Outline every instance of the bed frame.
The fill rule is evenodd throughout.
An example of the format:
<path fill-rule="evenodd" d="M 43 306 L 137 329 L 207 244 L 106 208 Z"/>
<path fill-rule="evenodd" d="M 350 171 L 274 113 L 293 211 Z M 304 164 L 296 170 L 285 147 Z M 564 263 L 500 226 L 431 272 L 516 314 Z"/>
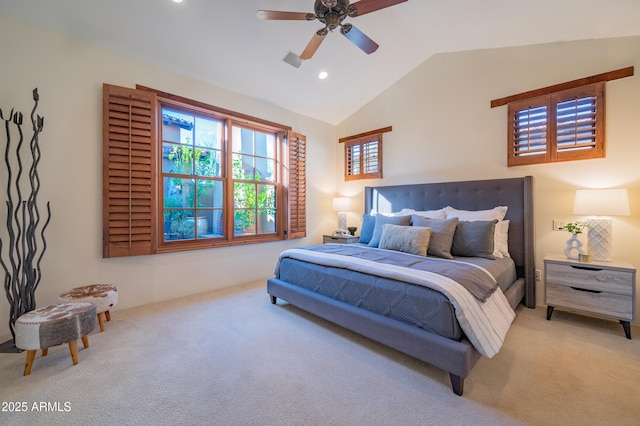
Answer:
<path fill-rule="evenodd" d="M 379 213 L 398 211 L 405 207 L 417 210 L 431 210 L 449 206 L 464 210 L 477 210 L 490 209 L 496 206 L 509 206 L 505 219 L 510 219 L 509 234 L 509 252 L 515 263 L 518 279 L 505 294 L 513 308 L 521 303 L 530 308 L 535 308 L 535 269 L 533 239 L 533 177 L 474 181 L 415 184 L 365 188 L 365 212 L 369 213 L 373 209 Z M 393 319 L 364 310 L 296 286 L 276 278 L 267 280 L 267 289 L 273 304 L 280 298 L 304 310 L 446 371 L 450 376 L 453 392 L 462 396 L 464 381 L 481 355 L 466 338 L 455 341 Z"/>

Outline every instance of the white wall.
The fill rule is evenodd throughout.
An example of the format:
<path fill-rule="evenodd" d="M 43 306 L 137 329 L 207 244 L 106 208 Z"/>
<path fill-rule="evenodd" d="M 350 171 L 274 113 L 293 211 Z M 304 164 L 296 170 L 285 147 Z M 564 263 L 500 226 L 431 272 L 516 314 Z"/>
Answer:
<path fill-rule="evenodd" d="M 640 37 L 626 38 L 565 43 L 443 54 L 432 57 L 338 126 L 338 136 L 342 137 L 386 126 L 393 126 L 393 131 L 384 135 L 384 177 L 380 182 L 365 181 L 366 184 L 390 184 L 500 178 L 534 175 L 534 190 L 535 252 L 537 269 L 543 269 L 543 258 L 546 253 L 561 253 L 569 236 L 568 232 L 552 231 L 552 219 L 577 219 L 572 213 L 575 190 L 579 188 L 602 187 L 628 187 L 632 216 L 614 218 L 614 258 L 630 262 L 640 269 L 640 131 Z M 636 76 L 608 82 L 606 89 L 606 123 L 607 157 L 603 159 L 507 168 L 506 162 L 507 106 L 490 109 L 490 100 L 634 65 Z M 343 182 L 342 169 L 337 167 L 338 192 L 361 199 L 363 182 Z M 538 303 L 543 303 L 543 289 L 539 282 L 537 296 Z M 336 157 L 342 162 L 342 146 L 336 148 Z M 353 213 L 349 219 L 350 225 L 359 221 Z M 586 234 L 580 237 L 586 245 Z M 359 205 L 354 211 L 363 211 Z"/>
<path fill-rule="evenodd" d="M 39 172 L 42 179 L 41 202 L 51 201 L 52 221 L 46 233 L 48 248 L 42 264 L 43 279 L 36 295 L 38 307 L 55 302 L 59 293 L 73 287 L 90 283 L 113 283 L 119 287 L 119 309 L 263 279 L 271 275 L 277 254 L 284 249 L 303 243 L 319 243 L 323 234 L 334 227 L 335 213 L 330 210 L 335 186 L 334 176 L 336 128 L 330 125 L 166 71 L 142 62 L 32 25 L 0 14 L 0 108 L 7 116 L 12 107 L 23 112 L 27 120 L 33 105 L 30 93 L 37 87 L 40 94 L 39 114 L 45 117 L 44 131 L 41 135 L 42 160 Z M 136 83 L 287 125 L 307 136 L 308 152 L 308 238 L 300 240 L 127 258 L 102 259 L 102 86 L 103 82 L 134 88 Z M 0 300 L 0 337 L 8 335 L 9 306 L 3 291 Z M 4 223 L 6 216 L 4 205 L 6 175 L 0 174 L 2 185 L 0 191 L 0 223 Z M 32 134 L 28 120 L 24 129 L 28 138 Z M 0 237 L 6 238 L 5 226 L 0 226 Z M 0 168 L 2 174 L 6 168 L 3 164 Z"/>

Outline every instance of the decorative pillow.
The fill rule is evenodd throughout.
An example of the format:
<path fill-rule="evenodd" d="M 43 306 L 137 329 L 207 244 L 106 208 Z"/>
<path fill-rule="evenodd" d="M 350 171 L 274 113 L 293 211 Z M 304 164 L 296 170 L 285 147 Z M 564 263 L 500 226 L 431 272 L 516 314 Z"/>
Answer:
<path fill-rule="evenodd" d="M 371 215 L 363 214 L 363 218 L 360 235 L 359 242 L 363 244 L 368 244 L 372 237 L 375 225 L 375 216 Z"/>
<path fill-rule="evenodd" d="M 407 209 L 402 209 L 400 213 L 406 215 L 415 215 L 422 216 L 427 218 L 436 219 L 446 219 L 446 214 L 445 209 L 432 210 L 422 211 L 417 211 L 413 209 Z"/>
<path fill-rule="evenodd" d="M 495 219 L 499 221 L 503 220 L 506 214 L 508 207 L 506 206 L 500 206 L 487 210 L 477 210 L 473 211 L 467 210 L 460 210 L 447 206 L 445 209 L 447 218 L 458 217 L 462 221 L 490 221 Z"/>
<path fill-rule="evenodd" d="M 411 216 L 385 216 L 379 214 L 375 216 L 375 225 L 372 236 L 367 246 L 374 247 L 378 247 L 382 233 L 382 225 L 387 224 L 391 224 L 405 226 L 410 226 L 410 222 Z"/>
<path fill-rule="evenodd" d="M 374 209 L 372 209 L 370 213 L 370 215 L 374 216 L 378 214 L 385 216 L 401 216 L 405 215 L 404 213 L 400 212 L 378 212 Z"/>
<path fill-rule="evenodd" d="M 378 248 L 399 251 L 422 256 L 426 256 L 432 229 L 424 227 L 403 226 L 390 224 L 382 224 L 382 232 Z"/>
<path fill-rule="evenodd" d="M 473 211 L 467 210 L 460 210 L 447 206 L 445 209 L 447 218 L 458 217 L 460 221 L 486 221 L 497 220 L 498 223 L 495 229 L 494 242 L 494 257 L 502 259 L 503 255 L 499 249 L 500 243 L 500 238 L 499 234 L 501 229 L 500 221 L 504 220 L 508 207 L 506 206 L 499 206 L 492 209 L 484 210 L 477 210 Z"/>
<path fill-rule="evenodd" d="M 495 259 L 494 252 L 494 247 L 495 229 L 498 221 L 495 219 L 491 221 L 460 221 L 457 226 L 454 236 L 451 250 L 452 256 L 481 257 Z"/>
<path fill-rule="evenodd" d="M 508 232 L 510 221 L 508 220 L 502 220 L 497 226 L 499 225 L 498 240 L 498 250 L 500 254 L 504 257 L 510 257 L 508 249 Z"/>
<path fill-rule="evenodd" d="M 455 217 L 450 219 L 431 219 L 417 215 L 412 215 L 412 225 L 418 227 L 427 227 L 432 229 L 431 235 L 428 248 L 428 255 L 435 256 L 448 259 L 452 259 L 451 249 L 454 236 L 459 219 Z"/>

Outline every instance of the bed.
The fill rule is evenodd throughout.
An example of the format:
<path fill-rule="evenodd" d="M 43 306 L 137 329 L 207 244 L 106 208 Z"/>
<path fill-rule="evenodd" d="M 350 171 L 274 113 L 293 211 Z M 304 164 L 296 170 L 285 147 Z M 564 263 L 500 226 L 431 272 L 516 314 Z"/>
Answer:
<path fill-rule="evenodd" d="M 341 245 L 330 244 L 291 250 L 299 256 L 281 256 L 276 265 L 276 274 L 267 281 L 267 291 L 274 305 L 280 299 L 311 313 L 444 370 L 449 372 L 453 393 L 463 395 L 464 381 L 480 357 L 494 354 L 469 327 L 466 317 L 460 317 L 453 305 L 459 307 L 459 300 L 450 301 L 448 289 L 425 288 L 413 271 L 403 275 L 388 275 L 387 270 L 404 272 L 403 267 L 385 265 L 393 260 L 378 261 L 378 256 L 390 251 L 358 244 Z M 492 301 L 494 297 L 513 311 L 520 303 L 529 308 L 535 308 L 535 267 L 533 251 L 533 217 L 532 177 L 371 187 L 365 187 L 365 213 L 376 212 L 377 216 L 404 211 L 416 212 L 435 211 L 445 208 L 462 211 L 486 211 L 501 206 L 507 207 L 503 220 L 508 222 L 508 255 L 504 261 L 453 257 L 452 261 L 436 259 L 431 256 L 420 258 L 420 262 L 439 265 L 448 262 L 471 265 L 468 269 L 489 269 L 498 264 L 511 265 L 512 272 L 505 274 L 509 282 L 497 284 L 501 288 L 488 294 Z M 381 304 L 399 295 L 409 309 L 391 309 Z M 334 260 L 343 259 L 346 254 L 354 257 L 354 268 L 346 264 L 334 264 L 316 260 L 330 257 Z M 369 301 L 362 295 L 376 293 L 378 299 Z M 484 301 L 474 302 L 482 308 L 490 304 Z M 500 326 L 505 334 L 511 321 Z M 453 270 L 459 269 L 447 265 L 440 271 Z M 417 258 L 418 256 L 399 253 L 398 258 L 403 256 Z M 429 277 L 441 277 L 430 272 L 423 272 Z"/>

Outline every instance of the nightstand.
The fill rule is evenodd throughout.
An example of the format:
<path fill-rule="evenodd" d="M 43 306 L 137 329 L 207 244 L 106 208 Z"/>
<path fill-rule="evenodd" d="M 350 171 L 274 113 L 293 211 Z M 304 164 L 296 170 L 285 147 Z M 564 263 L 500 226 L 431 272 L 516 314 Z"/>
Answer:
<path fill-rule="evenodd" d="M 324 235 L 323 238 L 323 244 L 329 243 L 346 244 L 351 244 L 358 243 L 359 239 L 359 237 L 355 236 L 340 236 Z"/>
<path fill-rule="evenodd" d="M 544 257 L 545 277 L 545 302 L 547 306 L 547 320 L 551 319 L 554 308 L 563 308 L 585 312 L 619 320 L 622 325 L 627 338 L 631 340 L 630 321 L 636 321 L 636 269 L 629 263 L 616 261 L 608 262 L 592 262 L 586 263 L 575 260 L 569 259 L 561 255 L 548 255 Z"/>

